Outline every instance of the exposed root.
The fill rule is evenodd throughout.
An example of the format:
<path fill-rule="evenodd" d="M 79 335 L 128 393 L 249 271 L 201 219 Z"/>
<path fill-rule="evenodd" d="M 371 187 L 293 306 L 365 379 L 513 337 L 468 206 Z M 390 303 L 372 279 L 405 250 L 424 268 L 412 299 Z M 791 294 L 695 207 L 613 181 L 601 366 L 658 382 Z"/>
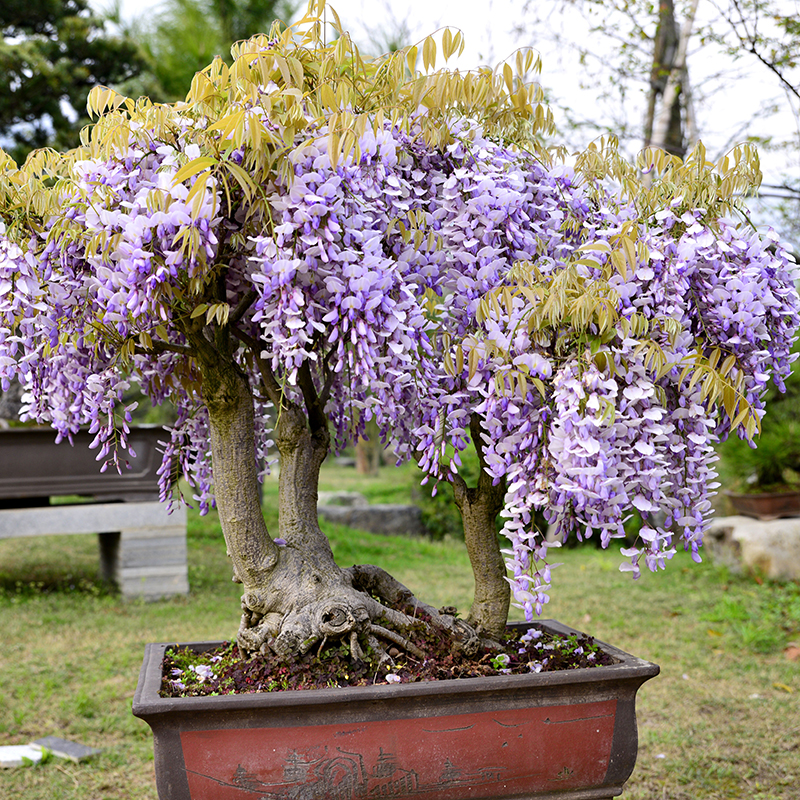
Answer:
<path fill-rule="evenodd" d="M 258 653 L 265 654 L 271 649 L 269 643 L 278 635 L 282 618 L 280 614 L 271 613 L 262 615 L 252 611 L 243 600 L 242 606 L 243 612 L 237 637 L 237 642 L 242 652 L 254 655 Z"/>
<path fill-rule="evenodd" d="M 395 632 L 378 625 L 372 624 L 370 627 L 370 631 L 378 636 L 388 640 L 415 656 L 421 660 L 425 658 L 425 654 L 411 642 L 399 634 Z"/>
<path fill-rule="evenodd" d="M 483 646 L 495 645 L 458 617 L 456 609 L 445 607 L 440 610 L 420 601 L 404 586 L 385 571 L 375 566 L 355 566 L 336 574 L 340 576 L 326 591 L 310 593 L 308 603 L 292 605 L 284 614 L 267 605 L 258 594 L 245 594 L 242 604 L 243 614 L 237 640 L 240 649 L 247 658 L 272 653 L 280 658 L 306 654 L 320 642 L 319 653 L 329 642 L 337 640 L 347 643 L 353 662 L 366 661 L 365 648 L 370 647 L 381 663 L 392 660 L 392 654 L 402 650 L 422 661 L 427 656 L 404 632 L 420 622 L 447 633 L 454 649 L 471 656 Z"/>
<path fill-rule="evenodd" d="M 409 606 L 414 610 L 412 615 L 384 608 L 384 614 L 387 621 L 399 627 L 406 627 L 415 620 L 420 612 L 429 620 L 431 624 L 447 631 L 452 635 L 455 645 L 468 655 L 474 654 L 483 646 L 500 649 L 499 643 L 482 635 L 466 622 L 456 617 L 457 610 L 449 606 L 439 610 L 417 599 L 410 590 L 381 568 L 371 565 L 359 565 L 344 571 L 350 575 L 354 587 L 370 595 L 378 597 L 391 606 Z"/>
<path fill-rule="evenodd" d="M 387 652 L 379 641 L 374 635 L 370 633 L 367 638 L 368 644 L 374 653 L 378 654 L 378 661 L 380 667 L 385 664 L 394 665 L 394 660 L 391 655 Z"/>
<path fill-rule="evenodd" d="M 455 627 L 460 635 L 456 638 L 455 647 L 464 652 L 464 654 L 470 657 L 475 655 L 480 649 L 484 642 L 479 634 L 467 623 L 459 619 L 454 619 Z"/>
<path fill-rule="evenodd" d="M 351 660 L 355 662 L 365 661 L 365 655 L 358 642 L 358 634 L 354 629 L 350 633 L 350 644 Z"/>

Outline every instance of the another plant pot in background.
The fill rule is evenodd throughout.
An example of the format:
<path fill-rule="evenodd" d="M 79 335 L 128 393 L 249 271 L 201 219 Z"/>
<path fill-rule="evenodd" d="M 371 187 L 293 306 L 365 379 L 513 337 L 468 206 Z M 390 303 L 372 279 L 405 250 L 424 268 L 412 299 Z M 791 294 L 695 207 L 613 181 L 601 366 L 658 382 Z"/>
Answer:
<path fill-rule="evenodd" d="M 738 514 L 753 517 L 763 521 L 775 520 L 780 518 L 800 516 L 800 491 L 793 490 L 784 492 L 754 493 L 735 493 L 726 491 L 725 494 L 729 499 L 734 510 Z"/>
<path fill-rule="evenodd" d="M 310 800 L 378 797 L 460 800 L 464 798 L 557 798 L 561 800 L 596 800 L 618 796 L 635 765 L 638 743 L 634 697 L 642 683 L 659 673 L 659 667 L 601 643 L 618 662 L 609 667 L 419 683 L 188 698 L 161 698 L 162 660 L 168 644 L 147 645 L 132 712 L 150 725 L 154 735 L 155 767 L 160 800 L 224 800 L 299 798 Z M 549 619 L 539 624 L 557 635 L 577 632 Z M 202 652 L 220 643 L 197 643 L 188 645 Z"/>
<path fill-rule="evenodd" d="M 23 507 L 47 503 L 47 498 L 62 495 L 82 495 L 103 502 L 123 500 L 134 501 L 151 501 L 159 499 L 159 478 L 157 471 L 161 464 L 160 441 L 169 438 L 169 433 L 160 425 L 131 426 L 128 442 L 137 455 L 127 457 L 127 467 L 118 472 L 113 467 L 101 473 L 96 451 L 89 447 L 95 436 L 84 428 L 73 434 L 74 447 L 67 442 L 55 443 L 56 433 L 49 427 L 19 427 L 0 431 L 0 507 Z"/>

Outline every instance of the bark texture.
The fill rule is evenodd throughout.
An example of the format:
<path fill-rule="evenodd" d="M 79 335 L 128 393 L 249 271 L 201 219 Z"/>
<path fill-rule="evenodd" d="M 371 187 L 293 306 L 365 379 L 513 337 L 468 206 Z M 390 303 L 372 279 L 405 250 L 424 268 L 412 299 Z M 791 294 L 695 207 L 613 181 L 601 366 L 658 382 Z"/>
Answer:
<path fill-rule="evenodd" d="M 233 364 L 210 353 L 201 362 L 203 400 L 208 410 L 215 485 L 215 494 L 229 555 L 233 561 L 234 579 L 243 584 L 247 592 L 264 583 L 274 569 L 279 559 L 278 548 L 271 539 L 262 515 L 257 490 L 258 483 L 254 433 L 253 402 L 247 379 Z"/>
<path fill-rule="evenodd" d="M 475 583 L 474 600 L 467 619 L 468 623 L 479 632 L 491 638 L 501 637 L 506 624 L 510 603 L 510 587 L 506 577 L 506 567 L 500 551 L 495 520 L 502 509 L 506 489 L 504 480 L 495 485 L 485 469 L 486 465 L 483 454 L 480 419 L 473 413 L 470 425 L 471 438 L 478 453 L 481 467 L 477 485 L 471 489 L 459 475 L 452 476 L 455 502 L 462 516 L 466 545 L 472 568 Z"/>
<path fill-rule="evenodd" d="M 645 145 L 653 145 L 683 158 L 689 147 L 697 138 L 696 124 L 687 63 L 687 51 L 689 39 L 692 34 L 697 7 L 697 0 L 690 2 L 682 29 L 678 27 L 673 0 L 660 0 L 658 15 L 659 19 L 656 34 L 644 134 Z"/>

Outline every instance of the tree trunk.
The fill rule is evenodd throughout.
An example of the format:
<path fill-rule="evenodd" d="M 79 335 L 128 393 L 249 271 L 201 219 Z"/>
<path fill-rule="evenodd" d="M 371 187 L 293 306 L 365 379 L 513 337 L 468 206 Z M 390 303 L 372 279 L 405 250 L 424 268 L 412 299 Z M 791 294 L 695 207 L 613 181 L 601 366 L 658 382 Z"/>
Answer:
<path fill-rule="evenodd" d="M 469 626 L 418 602 L 408 590 L 385 573 L 372 567 L 339 570 L 327 538 L 319 527 L 317 513 L 319 470 L 329 450 L 330 436 L 323 398 L 318 394 L 308 366 L 298 371 L 303 405 L 286 401 L 270 373 L 261 377 L 278 406 L 275 439 L 280 458 L 279 493 L 279 539 L 272 541 L 261 512 L 254 430 L 254 402 L 249 380 L 234 360 L 226 330 L 217 328 L 213 344 L 201 327 L 187 327 L 186 334 L 200 371 L 202 397 L 208 411 L 216 503 L 236 582 L 243 583 L 242 617 L 236 642 L 246 658 L 271 651 L 283 659 L 306 653 L 318 641 L 347 638 L 353 659 L 363 659 L 362 643 L 384 658 L 389 658 L 379 639 L 414 647 L 395 631 L 385 628 L 385 622 L 399 629 L 412 625 L 414 619 L 393 607 L 399 600 L 426 611 L 432 623 L 449 630 L 464 649 L 476 646 L 478 639 Z"/>
<path fill-rule="evenodd" d="M 208 410 L 216 502 L 230 558 L 233 563 L 234 579 L 243 584 L 246 594 L 255 591 L 268 580 L 279 560 L 279 548 L 272 541 L 262 515 L 259 498 L 254 432 L 253 401 L 247 379 L 232 363 L 226 363 L 222 358 L 212 359 L 201 359 L 203 399 Z"/>
<path fill-rule="evenodd" d="M 459 476 L 453 482 L 455 502 L 462 515 L 466 545 L 475 581 L 474 600 L 467 619 L 468 624 L 493 639 L 502 636 L 507 621 L 510 602 L 510 587 L 506 577 L 506 567 L 500 551 L 495 520 L 502 509 L 505 495 L 505 482 L 494 485 L 493 480 L 486 471 L 481 440 L 481 429 L 479 417 L 473 414 L 470 426 L 473 443 L 478 453 L 481 465 L 480 473 L 476 488 L 469 488 Z"/>
<path fill-rule="evenodd" d="M 682 28 L 679 33 L 671 0 L 663 0 L 659 12 L 659 22 L 651 81 L 651 86 L 645 134 L 645 143 L 662 148 L 671 153 L 683 157 L 688 149 L 688 130 L 694 128 L 694 112 L 691 107 L 692 97 L 689 84 L 687 62 L 688 43 L 693 29 L 698 0 L 693 0 Z M 660 106 L 657 110 L 657 101 L 660 96 Z"/>
<path fill-rule="evenodd" d="M 275 435 L 281 458 L 279 498 L 279 528 L 286 545 L 276 544 L 269 535 L 260 506 L 254 433 L 253 400 L 248 380 L 236 366 L 205 347 L 200 360 L 203 398 L 208 409 L 216 502 L 229 555 L 233 563 L 234 579 L 243 584 L 242 617 L 238 639 L 241 650 L 250 655 L 270 649 L 282 654 L 303 651 L 304 643 L 334 633 L 367 617 L 360 600 L 334 562 L 328 541 L 317 525 L 316 510 L 318 471 L 327 450 L 327 430 L 323 436 L 312 436 L 303 414 L 295 406 L 282 407 Z"/>
<path fill-rule="evenodd" d="M 450 631 L 462 647 L 477 641 L 472 629 L 420 602 L 408 590 L 377 567 L 341 569 L 335 564 L 330 545 L 317 520 L 317 493 L 319 470 L 329 448 L 328 424 L 315 406 L 311 411 L 286 403 L 279 410 L 274 438 L 280 455 L 279 498 L 279 540 L 272 541 L 260 509 L 254 432 L 253 399 L 247 377 L 233 364 L 196 338 L 204 401 L 208 407 L 216 502 L 236 581 L 243 583 L 242 616 L 237 642 L 246 658 L 270 651 L 285 658 L 306 653 L 317 641 L 347 639 L 354 659 L 364 658 L 360 641 L 387 658 L 379 639 L 414 647 L 384 625 L 388 623 L 399 629 L 410 626 L 414 620 L 391 606 L 401 600 L 426 611 L 433 623 Z"/>
<path fill-rule="evenodd" d="M 645 119 L 644 130 L 644 146 L 654 145 L 660 146 L 654 139 L 654 129 L 658 100 L 662 97 L 667 86 L 668 79 L 674 67 L 678 45 L 678 30 L 675 18 L 673 0 L 660 0 L 658 14 L 658 21 L 654 43 L 653 62 L 650 75 L 650 86 L 648 96 L 648 106 Z"/>

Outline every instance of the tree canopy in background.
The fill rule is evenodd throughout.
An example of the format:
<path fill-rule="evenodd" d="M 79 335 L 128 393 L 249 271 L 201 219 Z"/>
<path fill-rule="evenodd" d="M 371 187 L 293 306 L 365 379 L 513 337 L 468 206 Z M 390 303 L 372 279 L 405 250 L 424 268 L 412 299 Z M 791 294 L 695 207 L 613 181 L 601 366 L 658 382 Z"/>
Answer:
<path fill-rule="evenodd" d="M 6 151 L 21 162 L 31 150 L 46 146 L 62 149 L 77 146 L 79 130 L 89 121 L 85 111 L 87 93 L 97 84 L 115 85 L 127 80 L 142 69 L 143 63 L 134 44 L 123 37 L 107 31 L 103 20 L 90 11 L 88 0 L 4 0 L 0 5 L 0 75 L 0 138 Z"/>
<path fill-rule="evenodd" d="M 800 214 L 797 207 L 800 166 L 798 126 L 800 115 L 800 3 L 793 0 L 599 0 L 543 0 L 527 3 L 517 25 L 520 41 L 542 52 L 547 75 L 559 75 L 559 88 L 550 98 L 568 124 L 560 126 L 576 148 L 599 135 L 610 133 L 618 137 L 629 155 L 650 144 L 682 156 L 701 139 L 714 160 L 736 144 L 747 141 L 758 145 L 766 172 L 762 195 L 771 201 L 770 221 L 778 225 L 796 240 L 800 237 Z M 571 71 L 583 94 L 568 85 L 563 76 Z"/>
<path fill-rule="evenodd" d="M 218 55 L 230 65 L 232 44 L 258 33 L 268 32 L 274 20 L 279 19 L 287 24 L 294 11 L 294 4 L 289 0 L 166 0 L 155 14 L 141 15 L 126 27 L 130 36 L 136 39 L 147 62 L 149 75 L 140 76 L 139 83 L 124 88 L 129 95 L 146 94 L 156 101 L 177 101 L 186 96 L 195 73 L 204 68 Z"/>

